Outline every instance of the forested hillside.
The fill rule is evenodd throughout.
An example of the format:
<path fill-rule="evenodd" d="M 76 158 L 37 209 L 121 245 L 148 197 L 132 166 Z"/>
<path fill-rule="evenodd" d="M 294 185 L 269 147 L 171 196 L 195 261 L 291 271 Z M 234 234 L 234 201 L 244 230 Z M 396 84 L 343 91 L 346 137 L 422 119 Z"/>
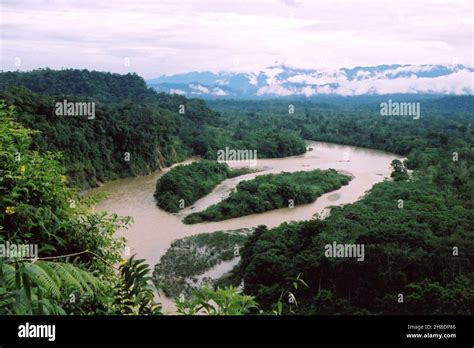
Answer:
<path fill-rule="evenodd" d="M 288 224 L 269 230 L 262 226 L 251 236 L 242 253 L 242 260 L 237 272 L 246 284 L 246 293 L 255 296 L 261 307 L 269 311 L 276 309 L 282 291 L 289 289 L 296 297 L 299 306 L 288 304 L 288 293 L 284 293 L 283 305 L 285 313 L 318 314 L 472 314 L 474 310 L 474 277 L 472 265 L 474 257 L 473 207 L 459 195 L 442 191 L 434 184 L 425 182 L 426 178 L 418 178 L 408 182 L 387 182 L 376 185 L 365 199 L 342 208 L 334 208 L 328 219 Z M 363 244 L 365 248 L 365 258 L 363 262 L 348 258 L 330 259 L 325 256 L 325 245 L 335 242 L 345 244 Z M 292 282 L 299 274 L 309 287 L 292 288 Z M 403 208 L 399 207 L 399 199 L 403 199 Z M 400 293 L 403 297 L 403 303 L 398 302 Z"/>
<path fill-rule="evenodd" d="M 144 263 L 132 258 L 120 266 L 120 273 L 112 267 L 120 262 L 125 240 L 113 237 L 116 230 L 129 224 L 131 219 L 110 214 L 90 212 L 94 200 L 80 198 L 75 191 L 67 187 L 64 170 L 58 161 L 59 154 L 49 153 L 43 154 L 30 150 L 31 131 L 14 121 L 14 113 L 0 102 L 0 243 L 3 247 L 8 243 L 37 245 L 40 259 L 34 260 L 13 255 L 0 258 L 0 314 L 30 315 L 35 314 L 74 314 L 78 315 L 99 314 L 131 314 L 141 309 L 144 314 L 158 314 L 161 308 L 153 301 L 153 292 L 147 288 L 146 269 L 136 270 Z M 136 289 L 130 293 L 131 282 Z"/>
<path fill-rule="evenodd" d="M 25 88 L 14 88 L 0 93 L 0 97 L 5 99 L 16 108 L 18 121 L 30 128 L 40 131 L 33 137 L 33 148 L 42 151 L 60 151 L 63 155 L 68 177 L 72 185 L 81 187 L 96 186 L 97 182 L 101 182 L 120 177 L 145 174 L 183 159 L 191 154 L 192 150 L 184 145 L 179 137 L 180 120 L 172 111 L 146 104 L 122 103 L 118 104 L 96 103 L 96 116 L 93 121 L 83 117 L 62 117 L 54 115 L 56 99 L 50 96 L 37 94 Z M 69 101 L 83 101 L 76 97 L 69 97 Z"/>
<path fill-rule="evenodd" d="M 113 73 L 71 69 L 59 70 L 43 69 L 39 69 L 29 72 L 2 72 L 0 75 L 0 90 L 2 90 L 17 86 L 23 86 L 35 92 L 48 95 L 59 96 L 74 96 L 89 97 L 101 102 L 120 102 L 129 101 L 134 102 L 153 101 L 156 94 L 146 87 L 143 79 L 135 74 L 130 74 L 122 75 Z"/>
<path fill-rule="evenodd" d="M 17 119 L 26 126 L 39 131 L 33 138 L 32 148 L 42 151 L 59 151 L 63 153 L 67 174 L 71 185 L 83 188 L 96 186 L 100 182 L 122 177 L 147 174 L 155 170 L 182 160 L 193 155 L 198 155 L 210 159 L 217 159 L 217 150 L 226 148 L 257 150 L 259 157 L 281 157 L 305 152 L 304 143 L 298 133 L 271 127 L 262 128 L 254 127 L 247 131 L 232 127 L 201 100 L 187 98 L 177 95 L 158 94 L 148 89 L 142 78 L 135 75 L 122 75 L 81 70 L 66 70 L 56 71 L 47 69 L 28 72 L 0 72 L 0 99 L 6 100 L 7 104 L 15 106 Z M 95 102 L 95 118 L 55 115 L 55 104 L 65 99 L 70 102 Z"/>

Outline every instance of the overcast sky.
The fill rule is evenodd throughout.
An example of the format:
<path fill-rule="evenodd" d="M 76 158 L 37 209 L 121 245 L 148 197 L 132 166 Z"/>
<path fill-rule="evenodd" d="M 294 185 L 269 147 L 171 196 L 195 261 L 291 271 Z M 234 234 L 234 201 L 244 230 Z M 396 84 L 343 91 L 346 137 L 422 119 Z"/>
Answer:
<path fill-rule="evenodd" d="M 343 1 L 264 0 L 256 1 L 232 0 L 139 0 L 135 1 L 115 0 L 104 1 L 100 0 L 58 1 L 48 0 L 0 0 L 1 6 L 0 22 L 1 38 L 0 67 L 4 70 L 29 70 L 42 67 L 59 68 L 83 68 L 124 73 L 133 71 L 147 78 L 168 74 L 192 71 L 253 71 L 272 65 L 276 62 L 300 68 L 332 68 L 389 64 L 461 64 L 473 66 L 473 43 L 474 21 L 472 0 L 407 0 L 383 1 L 379 0 Z"/>

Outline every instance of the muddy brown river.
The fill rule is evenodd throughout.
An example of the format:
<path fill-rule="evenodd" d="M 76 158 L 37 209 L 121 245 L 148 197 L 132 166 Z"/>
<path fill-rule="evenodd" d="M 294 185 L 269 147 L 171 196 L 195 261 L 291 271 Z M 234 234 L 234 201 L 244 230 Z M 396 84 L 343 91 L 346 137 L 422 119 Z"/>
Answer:
<path fill-rule="evenodd" d="M 307 145 L 311 150 L 302 155 L 276 159 L 257 159 L 257 172 L 226 180 L 216 187 L 212 192 L 178 214 L 171 214 L 157 207 L 153 196 L 157 179 L 169 169 L 156 172 L 150 175 L 117 180 L 107 183 L 101 187 L 90 191 L 106 191 L 110 193 L 109 197 L 97 205 L 96 209 L 133 217 L 134 222 L 127 230 L 120 230 L 117 234 L 127 239 L 130 253 L 144 259 L 153 267 L 169 247 L 173 240 L 200 233 L 254 227 L 263 224 L 271 228 L 288 221 L 310 220 L 316 213 L 321 217 L 327 215 L 329 206 L 348 204 L 356 201 L 375 184 L 390 176 L 391 171 L 390 164 L 393 159 L 403 159 L 399 155 L 380 151 L 320 142 L 306 141 Z M 312 203 L 292 208 L 278 209 L 263 213 L 216 222 L 208 222 L 190 225 L 185 225 L 181 221 L 186 214 L 201 210 L 224 199 L 240 181 L 251 179 L 258 175 L 273 173 L 303 171 L 334 168 L 353 177 L 349 184 L 337 190 L 324 194 Z M 172 302 L 165 298 L 160 298 L 165 312 L 173 310 Z M 229 165 L 234 168 L 246 166 L 245 163 L 233 163 Z M 220 267 L 224 273 L 226 267 Z"/>

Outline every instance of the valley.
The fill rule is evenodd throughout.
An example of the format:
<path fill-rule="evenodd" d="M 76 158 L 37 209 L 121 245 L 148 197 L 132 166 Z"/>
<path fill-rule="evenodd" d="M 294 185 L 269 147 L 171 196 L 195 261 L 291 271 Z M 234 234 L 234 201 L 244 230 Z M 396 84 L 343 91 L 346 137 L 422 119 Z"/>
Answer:
<path fill-rule="evenodd" d="M 88 302 L 72 306 L 56 287 L 54 305 L 47 310 L 57 313 L 134 313 L 194 313 L 193 305 L 199 306 L 199 296 L 232 296 L 238 304 L 231 313 L 254 314 L 256 303 L 261 313 L 300 314 L 374 314 L 465 313 L 473 300 L 471 259 L 474 254 L 471 222 L 473 185 L 472 96 L 420 96 L 420 117 L 382 116 L 382 102 L 408 102 L 414 95 L 390 96 L 333 97 L 324 101 L 320 99 L 222 100 L 207 101 L 153 92 L 139 76 L 64 70 L 42 70 L 31 72 L 1 73 L 0 96 L 3 133 L 5 184 L 2 193 L 2 225 L 8 234 L 0 234 L 0 241 L 40 243 L 38 264 L 22 263 L 28 272 L 42 266 L 53 276 L 58 266 L 82 275 L 78 284 Z M 56 100 L 95 101 L 95 119 L 53 115 Z M 364 258 L 325 258 L 325 245 L 363 246 Z M 188 219 L 230 199 L 239 212 L 223 205 L 222 216 L 209 216 L 212 221 L 183 224 Z M 252 230 L 238 245 L 238 255 L 232 256 L 226 233 Z M 330 176 L 309 186 L 289 178 L 302 180 L 315 170 L 329 171 Z M 246 198 L 241 201 L 232 193 L 248 180 Z M 78 255 L 71 263 L 47 262 L 63 255 Z M 253 154 L 237 161 L 230 154 L 241 149 Z M 402 291 L 408 302 L 402 307 L 392 300 Z M 15 310 L 14 289 L 7 291 L 11 311 Z M 352 179 L 333 186 L 324 183 L 346 176 Z M 460 306 L 445 307 L 462 293 L 464 297 Z M 126 288 L 132 280 L 142 285 L 132 294 Z M 301 306 L 280 300 L 291 293 Z M 169 296 L 156 296 L 155 288 L 163 286 Z M 93 84 L 70 84 L 72 80 L 90 79 Z M 303 289 L 292 289 L 294 279 L 305 284 Z M 139 309 L 126 305 L 130 299 L 141 303 Z M 43 278 L 31 278 L 40 290 Z M 183 302 L 175 302 L 182 292 L 187 296 Z M 295 192 L 297 201 L 284 205 Z M 215 160 L 227 161 L 230 168 L 223 167 Z M 443 303 L 426 300 L 434 296 L 442 299 Z M 290 173 L 280 182 L 280 173 Z M 59 95 L 55 85 L 62 85 Z M 90 296 L 93 287 L 97 297 Z M 247 194 L 256 189 L 255 196 Z"/>
<path fill-rule="evenodd" d="M 302 155 L 278 159 L 258 159 L 257 164 L 257 172 L 225 180 L 214 188 L 212 192 L 194 203 L 194 209 L 186 208 L 176 215 L 157 208 L 153 195 L 155 184 L 163 172 L 158 171 L 149 176 L 143 176 L 112 181 L 92 191 L 105 191 L 110 193 L 109 197 L 97 205 L 97 209 L 125 216 L 132 216 L 135 222 L 127 229 L 117 233 L 127 239 L 131 254 L 136 254 L 152 266 L 158 263 L 173 241 L 196 234 L 256 227 L 263 224 L 270 228 L 275 227 L 285 222 L 310 220 L 316 215 L 325 215 L 330 206 L 353 203 L 366 193 L 375 184 L 389 178 L 391 171 L 390 164 L 393 159 L 404 159 L 397 155 L 374 150 L 334 144 L 306 141 L 307 147 L 314 149 Z M 345 173 L 350 173 L 353 177 L 349 184 L 337 190 L 324 194 L 312 203 L 292 208 L 285 208 L 223 221 L 188 225 L 182 223 L 181 219 L 189 213 L 202 210 L 220 201 L 240 182 L 263 174 L 332 168 Z M 173 309 L 172 301 L 163 301 L 165 309 Z M 232 163 L 231 168 L 239 168 L 239 163 Z M 345 156 L 349 156 L 350 161 L 341 161 Z M 334 194 L 338 194 L 338 199 L 334 200 Z"/>
<path fill-rule="evenodd" d="M 0 346 L 28 346 L 49 341 L 61 346 L 132 346 L 175 345 L 219 347 L 228 342 L 235 345 L 342 346 L 427 345 L 472 346 L 474 321 L 474 123 L 473 1 L 461 0 L 369 0 L 156 1 L 152 0 L 80 1 L 0 0 L 0 339 Z M 31 333 L 34 328 L 50 328 L 52 332 Z"/>

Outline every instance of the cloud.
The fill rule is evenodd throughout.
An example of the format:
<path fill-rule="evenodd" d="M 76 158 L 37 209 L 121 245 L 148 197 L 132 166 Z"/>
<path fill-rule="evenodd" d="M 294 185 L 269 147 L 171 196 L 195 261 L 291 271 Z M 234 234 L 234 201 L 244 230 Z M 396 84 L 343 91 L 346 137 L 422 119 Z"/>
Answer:
<path fill-rule="evenodd" d="M 220 88 L 217 87 L 213 89 L 212 94 L 218 96 L 224 96 L 228 94 L 223 90 Z"/>
<path fill-rule="evenodd" d="M 309 96 L 316 94 L 335 94 L 349 96 L 368 94 L 420 93 L 434 93 L 463 95 L 474 94 L 474 69 L 464 68 L 451 66 L 449 71 L 441 72 L 435 76 L 425 77 L 419 73 L 434 71 L 437 66 L 403 66 L 392 69 L 385 69 L 374 72 L 361 69 L 356 72 L 358 78 L 349 80 L 345 74 L 340 71 L 311 72 L 295 75 L 285 79 L 273 79 L 271 84 L 261 87 L 258 91 L 258 96 L 269 95 L 286 96 L 295 94 Z M 408 72 L 413 74 L 407 75 L 399 75 Z"/>
<path fill-rule="evenodd" d="M 191 84 L 190 87 L 193 91 L 200 94 L 203 93 L 209 93 L 209 89 L 207 87 L 197 84 Z"/>
<path fill-rule="evenodd" d="M 41 67 L 59 68 L 64 67 L 96 69 L 124 73 L 132 71 L 149 78 L 168 73 L 209 70 L 214 71 L 227 70 L 250 71 L 269 66 L 277 59 L 288 65 L 303 68 L 338 68 L 344 66 L 391 64 L 451 64 L 455 62 L 472 66 L 472 35 L 472 2 L 462 0 L 452 0 L 448 2 L 421 0 L 376 1 L 328 0 L 313 1 L 309 0 L 262 0 L 258 2 L 239 0 L 174 1 L 170 0 L 110 1 L 98 0 L 42 1 L 2 0 L 1 5 L 0 31 L 2 43 L 0 58 L 1 69 L 16 70 L 15 58 L 19 57 L 25 70 Z M 129 58 L 130 66 L 123 64 L 125 58 Z"/>
<path fill-rule="evenodd" d="M 289 96 L 295 94 L 295 90 L 289 89 L 276 84 L 273 85 L 265 86 L 258 89 L 257 94 L 257 96 L 269 95 L 284 96 Z"/>
<path fill-rule="evenodd" d="M 291 7 L 297 7 L 301 5 L 301 2 L 296 0 L 281 0 L 283 3 Z"/>

